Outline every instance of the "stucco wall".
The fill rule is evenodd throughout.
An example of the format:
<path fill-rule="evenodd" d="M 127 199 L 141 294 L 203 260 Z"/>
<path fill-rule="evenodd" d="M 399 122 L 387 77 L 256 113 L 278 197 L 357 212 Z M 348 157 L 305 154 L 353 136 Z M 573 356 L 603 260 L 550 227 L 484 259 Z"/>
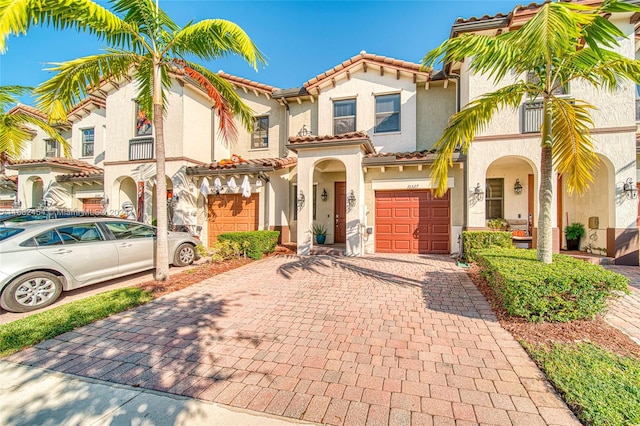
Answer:
<path fill-rule="evenodd" d="M 182 144 L 183 156 L 192 159 L 204 162 L 210 162 L 212 159 L 212 122 L 211 102 L 201 91 L 186 85 L 183 89 L 183 94 L 182 99 L 184 116 L 182 118 L 184 133 L 182 139 Z"/>
<path fill-rule="evenodd" d="M 101 167 L 104 160 L 105 150 L 106 120 L 106 110 L 101 108 L 92 108 L 90 114 L 73 122 L 71 133 L 72 157 Z M 94 147 L 93 156 L 82 156 L 82 130 L 90 128 L 94 128 Z"/>
<path fill-rule="evenodd" d="M 378 72 L 371 71 L 367 72 L 360 71 L 351 75 L 350 80 L 341 80 L 335 87 L 322 90 L 318 98 L 318 135 L 333 135 L 333 100 L 356 98 L 356 130 L 367 132 L 378 152 L 398 152 L 415 150 L 416 144 L 416 86 L 408 76 L 396 79 L 395 75 L 387 74 L 380 76 Z M 400 132 L 382 133 L 378 134 L 374 133 L 375 119 L 375 95 L 400 93 Z"/>
<path fill-rule="evenodd" d="M 456 111 L 456 83 L 451 81 L 445 90 L 443 82 L 431 82 L 427 91 L 423 87 L 419 87 L 417 91 L 416 146 L 416 150 L 426 150 L 431 148 L 440 137 L 449 119 Z"/>

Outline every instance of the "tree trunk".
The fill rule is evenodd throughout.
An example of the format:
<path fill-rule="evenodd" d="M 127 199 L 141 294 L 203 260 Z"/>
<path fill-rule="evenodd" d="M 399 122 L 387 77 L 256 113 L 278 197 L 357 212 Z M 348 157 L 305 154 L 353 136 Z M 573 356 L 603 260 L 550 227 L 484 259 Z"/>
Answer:
<path fill-rule="evenodd" d="M 552 148 L 551 123 L 551 110 L 549 106 L 548 100 L 545 100 L 542 133 L 541 160 L 540 171 L 539 208 L 537 242 L 537 257 L 539 261 L 548 264 L 552 263 L 552 247 L 553 243 L 552 228 L 553 177 Z"/>
<path fill-rule="evenodd" d="M 156 178 L 156 203 L 157 235 L 155 249 L 155 258 L 156 264 L 155 275 L 155 279 L 159 281 L 165 281 L 168 277 L 169 264 L 168 255 L 168 236 L 167 232 L 168 228 L 167 211 L 165 159 L 165 151 L 163 127 L 162 85 L 161 78 L 161 69 L 159 63 L 154 63 L 153 88 L 153 119 L 155 134 Z"/>

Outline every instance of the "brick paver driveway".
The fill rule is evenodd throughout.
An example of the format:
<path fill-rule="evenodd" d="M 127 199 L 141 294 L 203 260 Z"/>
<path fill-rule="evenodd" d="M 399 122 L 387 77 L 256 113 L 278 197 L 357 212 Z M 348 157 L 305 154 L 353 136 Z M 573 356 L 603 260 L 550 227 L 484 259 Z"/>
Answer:
<path fill-rule="evenodd" d="M 631 337 L 636 342 L 640 345 L 640 268 L 636 266 L 626 266 L 610 265 L 605 268 L 626 276 L 630 279 L 629 286 L 630 294 L 612 302 L 605 318 L 610 324 L 616 327 Z"/>
<path fill-rule="evenodd" d="M 541 374 L 514 339 L 496 321 L 485 300 L 463 272 L 445 257 L 409 255 L 381 255 L 361 258 L 297 257 L 275 257 L 240 268 L 137 308 L 48 341 L 10 357 L 12 361 L 100 379 L 180 394 L 268 413 L 329 424 L 455 424 L 497 424 L 501 425 L 578 424 L 561 400 L 549 388 Z"/>

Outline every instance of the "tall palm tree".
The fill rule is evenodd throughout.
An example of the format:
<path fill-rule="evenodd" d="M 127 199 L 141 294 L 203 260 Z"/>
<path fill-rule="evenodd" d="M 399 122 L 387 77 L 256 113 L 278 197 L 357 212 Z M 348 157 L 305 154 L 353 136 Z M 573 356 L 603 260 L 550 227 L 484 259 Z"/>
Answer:
<path fill-rule="evenodd" d="M 44 119 L 31 114 L 26 113 L 17 109 L 12 111 L 11 107 L 18 103 L 17 97 L 29 94 L 33 88 L 18 86 L 0 86 L 0 172 L 4 173 L 4 163 L 12 159 L 19 159 L 24 152 L 27 142 L 31 140 L 33 136 L 29 127 L 37 127 L 41 129 L 51 138 L 56 141 L 63 147 L 66 156 L 69 154 L 69 146 L 66 140 L 61 136 L 57 130 L 53 127 Z"/>
<path fill-rule="evenodd" d="M 164 128 L 163 114 L 167 105 L 166 95 L 171 83 L 172 75 L 188 75 L 206 90 L 218 114 L 220 131 L 227 141 L 235 139 L 237 130 L 232 117 L 239 115 L 246 128 L 251 127 L 251 110 L 244 104 L 228 82 L 188 58 L 193 57 L 203 60 L 211 60 L 230 55 L 238 55 L 256 69 L 258 64 L 265 62 L 263 56 L 245 32 L 234 23 L 219 19 L 207 19 L 180 27 L 152 0 L 111 0 L 111 11 L 90 0 L 76 0 L 65 2 L 57 0 L 23 0 L 18 2 L 0 2 L 0 49 L 6 49 L 6 39 L 9 35 L 25 33 L 33 25 L 49 25 L 63 29 L 70 27 L 94 34 L 107 43 L 106 52 L 57 64 L 52 69 L 58 73 L 38 88 L 40 107 L 54 119 L 60 117 L 76 102 L 99 87 L 104 79 L 117 81 L 132 77 L 139 89 L 138 99 L 141 109 L 150 112 L 155 136 L 156 194 L 166 194 Z M 168 276 L 167 232 L 158 232 L 156 244 L 156 280 L 165 280 Z M 164 203 L 156 202 L 157 225 L 159 230 L 167 230 L 167 212 Z"/>
<path fill-rule="evenodd" d="M 524 98 L 541 100 L 543 104 L 543 122 L 541 128 L 541 151 L 537 259 L 547 264 L 552 262 L 552 221 L 553 169 L 567 176 L 568 190 L 583 194 L 593 180 L 592 173 L 598 161 L 589 130 L 593 125 L 590 111 L 596 107 L 578 99 L 569 100 L 556 94 L 575 80 L 585 81 L 596 89 L 614 90 L 621 82 L 628 79 L 640 84 L 640 61 L 628 59 L 609 49 L 619 46 L 618 40 L 625 38 L 625 34 L 605 17 L 610 12 L 639 12 L 639 8 L 623 2 L 605 0 L 599 7 L 591 7 L 575 3 L 559 2 L 545 3 L 533 18 L 518 30 L 494 36 L 464 34 L 446 41 L 423 58 L 423 66 L 431 67 L 440 60 L 446 63 L 466 61 L 471 72 L 486 75 L 498 85 L 509 72 L 525 77 L 512 84 L 504 85 L 492 93 L 487 93 L 474 100 L 452 116 L 436 146 L 437 154 L 431 173 L 437 185 L 436 194 L 441 195 L 445 193 L 448 169 L 452 164 L 452 154 L 457 147 L 466 153 L 477 131 L 489 124 L 494 114 L 504 108 L 518 109 Z"/>

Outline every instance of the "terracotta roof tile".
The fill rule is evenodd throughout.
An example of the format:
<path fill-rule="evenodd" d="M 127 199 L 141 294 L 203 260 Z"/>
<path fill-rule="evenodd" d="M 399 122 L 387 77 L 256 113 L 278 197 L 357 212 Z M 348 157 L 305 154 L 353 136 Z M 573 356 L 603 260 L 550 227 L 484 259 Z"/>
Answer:
<path fill-rule="evenodd" d="M 314 87 L 331 77 L 342 71 L 352 67 L 356 64 L 363 62 L 373 63 L 379 65 L 383 65 L 391 66 L 408 71 L 421 74 L 425 76 L 429 79 L 430 73 L 423 70 L 422 66 L 419 64 L 378 55 L 370 54 L 363 51 L 360 54 L 356 55 L 331 69 L 320 74 L 304 83 L 304 87 L 307 89 Z"/>
<path fill-rule="evenodd" d="M 88 97 L 76 104 L 73 108 L 68 114 L 69 117 L 75 114 L 80 110 L 86 107 L 86 106 L 93 105 L 99 108 L 106 108 L 106 99 L 93 95 L 89 95 Z"/>
<path fill-rule="evenodd" d="M 250 159 L 244 160 L 238 163 L 220 165 L 218 162 L 204 165 L 201 167 L 213 170 L 231 170 L 241 168 L 243 166 L 257 168 L 263 167 L 266 168 L 272 168 L 276 170 L 292 166 L 297 164 L 297 157 L 280 157 L 278 158 L 272 158 Z"/>
<path fill-rule="evenodd" d="M 60 157 L 46 157 L 48 158 L 36 159 L 25 159 L 13 161 L 9 167 L 24 165 L 58 165 L 64 167 L 70 167 L 77 168 L 84 172 L 85 171 L 90 172 L 90 171 L 103 173 L 103 169 L 80 160 L 71 159 Z"/>
<path fill-rule="evenodd" d="M 223 71 L 219 71 L 218 75 L 229 81 L 230 83 L 242 86 L 260 91 L 265 93 L 272 94 L 274 90 L 281 90 L 279 88 L 265 84 L 256 82 L 248 79 L 228 74 Z"/>
<path fill-rule="evenodd" d="M 9 115 L 14 114 L 18 112 L 22 112 L 36 117 L 47 121 L 47 115 L 40 110 L 31 106 L 26 105 L 22 104 L 18 104 L 12 108 L 6 113 Z"/>
<path fill-rule="evenodd" d="M 365 139 L 369 140 L 367 133 L 360 131 L 356 132 L 353 132 L 336 135 L 315 135 L 301 136 L 289 137 L 289 144 L 296 144 L 312 142 L 327 142 L 343 140 Z"/>
<path fill-rule="evenodd" d="M 97 171 L 86 171 L 78 172 L 62 175 L 56 176 L 56 180 L 60 182 L 69 181 L 76 179 L 80 179 L 85 180 L 89 179 L 98 180 L 103 180 L 104 174 L 101 170 Z"/>
<path fill-rule="evenodd" d="M 18 175 L 0 175 L 0 182 L 5 181 L 5 182 L 7 181 L 17 184 L 18 180 Z"/>
<path fill-rule="evenodd" d="M 437 151 L 434 149 L 432 150 L 427 150 L 407 152 L 397 152 L 370 154 L 366 155 L 366 158 L 389 158 L 393 157 L 397 160 L 410 160 L 421 159 L 426 158 L 429 154 L 433 154 Z"/>

